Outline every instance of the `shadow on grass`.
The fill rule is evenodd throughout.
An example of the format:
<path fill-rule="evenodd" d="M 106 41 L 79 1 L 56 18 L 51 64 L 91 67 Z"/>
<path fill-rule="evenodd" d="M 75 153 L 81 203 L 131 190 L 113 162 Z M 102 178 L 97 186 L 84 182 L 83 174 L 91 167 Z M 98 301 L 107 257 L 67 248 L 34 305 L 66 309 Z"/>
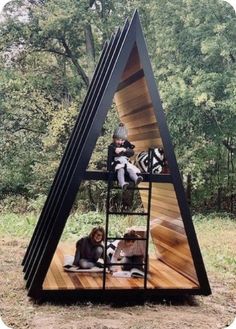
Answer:
<path fill-rule="evenodd" d="M 65 300 L 62 296 L 53 299 L 43 298 L 36 301 L 32 300 L 33 303 L 42 304 L 49 301 L 51 305 L 63 305 L 67 306 L 72 305 L 81 305 L 85 306 L 98 305 L 109 305 L 115 308 L 119 308 L 142 305 L 155 305 L 178 306 L 190 306 L 194 307 L 199 306 L 195 296 L 189 295 L 176 296 L 162 297 L 158 296 L 158 297 L 145 298 L 145 296 L 128 296 L 128 293 L 125 298 L 121 298 L 117 297 L 117 298 L 112 297 L 102 298 L 94 298 L 90 299 L 86 298 L 81 298 L 79 302 L 77 298 L 72 297 Z"/>

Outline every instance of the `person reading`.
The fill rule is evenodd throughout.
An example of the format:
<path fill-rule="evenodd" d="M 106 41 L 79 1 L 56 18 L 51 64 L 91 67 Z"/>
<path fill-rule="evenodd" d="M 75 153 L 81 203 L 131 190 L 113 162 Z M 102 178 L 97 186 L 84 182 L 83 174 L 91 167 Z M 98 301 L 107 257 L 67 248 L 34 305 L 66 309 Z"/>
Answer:
<path fill-rule="evenodd" d="M 123 272 L 124 271 L 129 271 L 133 268 L 139 269 L 139 270 L 143 271 L 143 264 L 145 252 L 145 241 L 143 240 L 137 240 L 141 237 L 133 230 L 130 231 L 124 234 L 124 239 L 119 241 L 119 242 L 111 259 L 111 265 L 112 265 L 111 269 L 113 272 L 121 270 L 119 265 L 114 265 L 113 267 L 112 263 L 118 263 L 118 261 L 121 257 L 121 263 Z"/>

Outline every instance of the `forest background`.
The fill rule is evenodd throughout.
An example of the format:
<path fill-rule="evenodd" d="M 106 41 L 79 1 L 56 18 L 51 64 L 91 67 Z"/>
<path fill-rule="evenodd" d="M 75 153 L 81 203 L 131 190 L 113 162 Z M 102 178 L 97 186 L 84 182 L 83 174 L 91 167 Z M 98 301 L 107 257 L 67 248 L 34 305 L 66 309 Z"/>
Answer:
<path fill-rule="evenodd" d="M 138 0 L 13 0 L 6 4 L 0 19 L 0 254 L 1 267 L 0 284 L 0 309 L 4 322 L 13 328 L 122 328 L 142 329 L 147 328 L 225 328 L 235 317 L 235 277 L 236 273 L 235 242 L 236 185 L 235 170 L 236 128 L 236 16 L 232 7 L 223 0 L 150 0 L 145 2 Z M 162 304 L 113 309 L 108 306 L 95 306 L 90 304 L 82 306 L 37 305 L 29 303 L 22 276 L 20 263 L 54 177 L 67 142 L 79 112 L 100 53 L 104 43 L 118 27 L 123 25 L 126 17 L 130 18 L 137 7 L 139 12 L 155 77 L 157 82 L 179 166 L 182 174 L 188 199 L 194 214 L 194 222 L 212 288 L 212 295 L 207 297 L 197 296 L 194 302 L 180 305 Z M 103 221 L 104 199 L 106 195 L 106 185 L 101 182 L 86 182 L 80 188 L 79 201 L 73 210 L 74 218 L 64 232 L 64 238 L 77 239 L 79 234 L 87 234 L 91 227 Z M 118 119 L 113 106 L 109 113 L 89 166 L 100 169 L 106 166 L 107 148 Z M 115 223 L 115 230 L 124 231 L 124 223 L 120 220 Z"/>
<path fill-rule="evenodd" d="M 223 210 L 232 214 L 236 212 L 235 198 L 236 98 L 236 17 L 233 9 L 227 2 L 211 0 L 207 1 L 183 0 L 168 1 L 160 0 L 151 0 L 145 3 L 139 0 L 126 1 L 64 0 L 18 0 L 7 3 L 0 20 L 0 116 L 1 120 L 0 133 L 0 172 L 1 180 L 0 189 L 1 209 L 23 212 L 42 205 L 50 187 L 75 121 L 80 109 L 101 50 L 104 43 L 118 27 L 122 26 L 126 17 L 131 17 L 134 9 L 138 8 L 152 63 L 180 169 L 182 173 L 189 201 L 194 211 Z M 116 111 L 113 107 L 109 113 L 90 163 L 91 168 L 104 168 L 106 161 L 106 146 L 110 143 L 113 130 L 117 123 Z M 84 211 L 103 209 L 106 187 L 103 183 L 86 182 L 80 190 L 80 197 L 84 200 L 80 205 Z"/>

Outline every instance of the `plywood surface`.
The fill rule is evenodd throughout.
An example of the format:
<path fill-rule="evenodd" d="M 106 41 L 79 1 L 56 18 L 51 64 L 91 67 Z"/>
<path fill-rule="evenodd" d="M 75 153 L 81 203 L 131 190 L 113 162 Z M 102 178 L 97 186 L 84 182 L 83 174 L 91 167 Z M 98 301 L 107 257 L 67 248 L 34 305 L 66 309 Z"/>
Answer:
<path fill-rule="evenodd" d="M 64 290 L 87 289 L 102 289 L 103 283 L 103 273 L 79 273 L 65 272 L 63 268 L 63 263 L 64 255 L 69 254 L 73 255 L 74 249 L 73 245 L 64 244 L 60 244 L 57 249 L 52 261 L 43 285 L 43 290 Z M 148 289 L 160 288 L 161 289 L 173 289 L 177 288 L 188 289 L 193 289 L 198 287 L 195 283 L 162 262 L 156 259 L 152 258 L 149 263 L 149 268 L 147 286 Z M 113 277 L 109 272 L 106 276 L 106 289 L 144 289 L 144 280 L 139 278 L 121 278 Z"/>

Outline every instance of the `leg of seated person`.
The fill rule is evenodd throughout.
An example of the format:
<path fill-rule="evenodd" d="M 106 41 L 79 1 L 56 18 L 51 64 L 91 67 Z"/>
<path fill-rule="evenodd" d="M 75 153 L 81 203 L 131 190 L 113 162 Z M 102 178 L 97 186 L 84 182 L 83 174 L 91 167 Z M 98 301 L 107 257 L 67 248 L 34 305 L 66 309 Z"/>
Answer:
<path fill-rule="evenodd" d="M 80 259 L 79 262 L 79 267 L 82 269 L 90 269 L 95 266 L 95 263 L 90 261 L 86 259 Z"/>
<path fill-rule="evenodd" d="M 121 263 L 123 264 L 122 269 L 122 270 L 127 271 L 129 271 L 133 268 L 132 263 L 133 263 L 132 261 L 132 257 L 131 257 L 125 256 L 127 257 L 123 257 Z"/>
<path fill-rule="evenodd" d="M 136 268 L 143 271 L 143 256 L 132 256 L 128 257 L 124 257 L 122 260 L 123 265 L 124 264 L 122 268 L 126 271 L 130 271 L 132 268 Z"/>
<path fill-rule="evenodd" d="M 78 250 L 77 248 L 75 254 L 74 258 L 73 265 L 78 266 L 79 266 L 80 254 L 79 248 Z"/>
<path fill-rule="evenodd" d="M 143 269 L 143 265 L 144 257 L 142 256 L 132 256 L 132 263 L 135 264 L 139 264 L 137 265 L 133 265 L 133 268 L 136 268 L 142 271 L 145 269 Z"/>
<path fill-rule="evenodd" d="M 127 188 L 128 184 L 125 180 L 125 172 L 124 168 L 121 168 L 117 170 L 117 177 L 120 187 L 121 187 L 125 189 Z"/>
<path fill-rule="evenodd" d="M 101 246 L 97 246 L 95 250 L 94 249 L 94 253 L 93 258 L 98 260 L 98 259 L 102 257 L 103 252 L 103 248 Z"/>
<path fill-rule="evenodd" d="M 138 177 L 137 174 L 132 170 L 134 169 L 128 168 L 127 167 L 127 171 L 131 180 L 135 182 L 136 182 Z"/>

